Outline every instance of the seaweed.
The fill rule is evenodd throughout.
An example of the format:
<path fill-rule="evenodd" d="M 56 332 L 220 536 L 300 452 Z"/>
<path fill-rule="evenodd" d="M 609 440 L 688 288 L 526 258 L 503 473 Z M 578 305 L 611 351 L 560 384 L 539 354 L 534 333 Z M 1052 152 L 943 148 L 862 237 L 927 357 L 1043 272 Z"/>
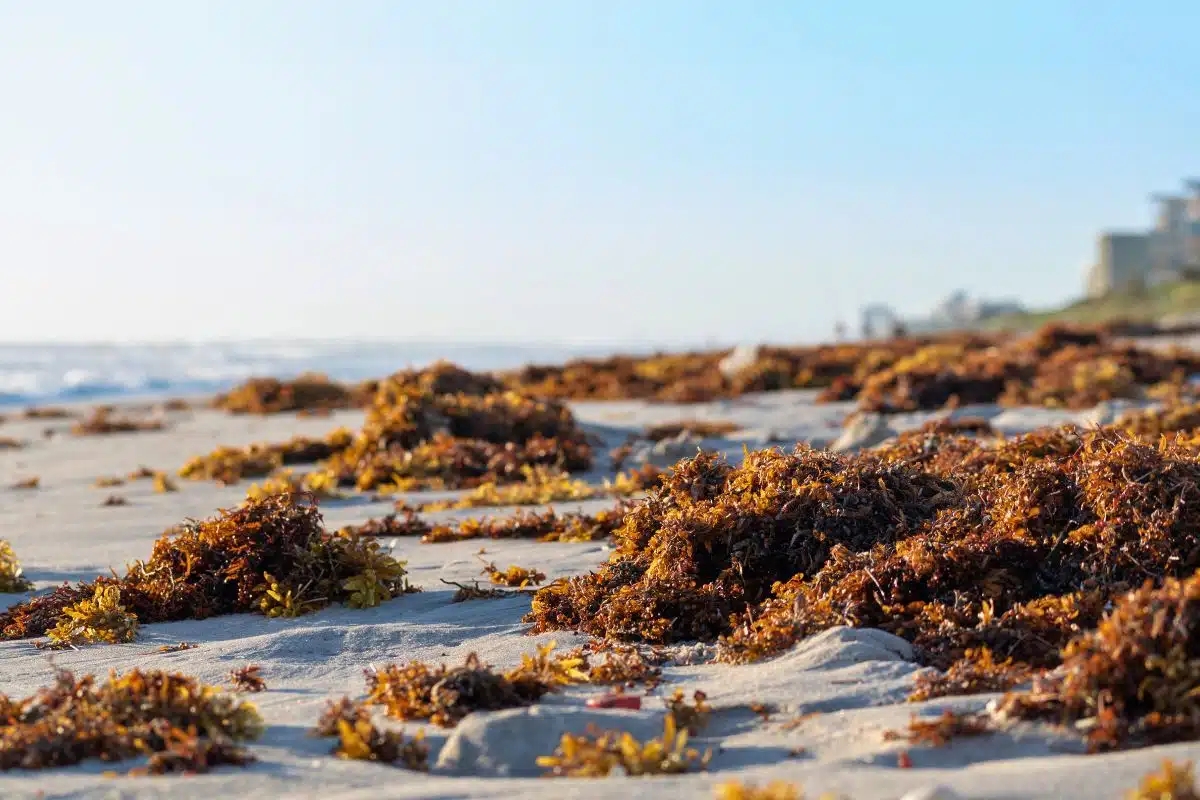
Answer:
<path fill-rule="evenodd" d="M 4 436 L 5 437 L 0 437 L 0 451 L 7 450 L 23 449 L 26 445 L 24 442 L 16 438 Z"/>
<path fill-rule="evenodd" d="M 1200 735 L 1200 569 L 1185 579 L 1166 578 L 1160 586 L 1151 580 L 1120 598 L 1095 629 L 1080 633 L 1063 648 L 1061 668 L 1052 674 L 1039 676 L 1030 690 L 1006 695 L 996 709 L 1001 718 L 1037 718 L 1074 723 L 1077 729 L 1085 731 L 1090 749 L 1099 751 L 1193 739 Z"/>
<path fill-rule="evenodd" d="M 919 674 L 915 681 L 913 690 L 907 698 L 909 702 L 919 702 L 940 697 L 999 692 L 1007 691 L 1031 680 L 1035 672 L 1024 665 L 1014 663 L 1011 658 L 997 663 L 990 649 L 984 647 L 978 649 L 968 648 L 960 659 L 952 664 L 946 672 L 930 671 Z"/>
<path fill-rule="evenodd" d="M 93 482 L 93 486 L 97 488 L 110 488 L 123 485 L 126 483 L 126 479 L 120 476 L 100 476 Z"/>
<path fill-rule="evenodd" d="M 915 435 L 880 453 L 839 456 L 799 446 L 791 455 L 774 450 L 749 453 L 738 468 L 708 454 L 680 462 L 661 486 L 626 512 L 611 559 L 592 574 L 552 582 L 535 593 L 528 620 L 536 632 L 569 629 L 627 642 L 719 641 L 718 657 L 735 664 L 775 655 L 806 636 L 836 625 L 881 628 L 912 641 L 919 661 L 944 669 L 959 663 L 955 680 L 1019 680 L 1019 667 L 1054 667 L 1062 661 L 1060 651 L 1077 633 L 1097 625 L 1106 605 L 1143 580 L 1185 576 L 1200 566 L 1200 464 L 1195 446 L 1175 438 L 1148 445 L 1113 426 L 1086 432 L 1063 428 L 1000 442 L 934 432 L 927 449 Z"/>
<path fill-rule="evenodd" d="M 98 577 L 92 584 L 64 585 L 49 594 L 30 599 L 0 613 L 0 629 L 5 640 L 43 635 L 57 624 L 65 609 L 111 586 L 120 590 L 120 600 L 142 624 L 203 618 L 226 614 L 259 612 L 274 616 L 293 616 L 339 601 L 356 607 L 368 606 L 415 589 L 408 585 L 403 563 L 384 553 L 373 540 L 326 533 L 313 497 L 305 495 L 272 495 L 257 501 L 248 501 L 205 521 L 190 520 L 166 532 L 155 542 L 149 559 L 131 564 L 124 577 Z"/>
<path fill-rule="evenodd" d="M 101 683 L 92 675 L 77 679 L 72 673 L 59 670 L 54 684 L 22 700 L 3 699 L 7 720 L 0 728 L 0 770 L 53 768 L 75 764 L 94 758 L 112 762 L 149 755 L 149 763 L 135 773 L 202 772 L 222 764 L 246 764 L 254 759 L 236 743 L 258 738 L 264 727 L 255 706 L 235 699 L 186 675 L 155 670 L 134 669 L 124 674 L 113 673 Z"/>
<path fill-rule="evenodd" d="M 705 769 L 711 757 L 711 752 L 702 753 L 688 746 L 688 731 L 677 727 L 672 716 L 665 716 L 663 736 L 642 742 L 626 732 L 600 730 L 591 725 L 585 734 L 564 733 L 554 754 L 538 757 L 537 764 L 548 770 L 545 775 L 555 777 L 605 777 L 616 771 L 631 776 L 679 774 L 699 769 Z"/>
<path fill-rule="evenodd" d="M 181 641 L 174 645 L 164 645 L 157 648 L 156 652 L 163 653 L 170 653 L 193 649 L 199 646 L 198 643 L 194 642 Z"/>
<path fill-rule="evenodd" d="M 676 689 L 671 698 L 664 700 L 668 714 L 672 719 L 676 728 L 687 731 L 691 735 L 697 735 L 707 724 L 712 708 L 707 702 L 707 694 L 700 690 L 695 690 L 690 705 L 685 698 L 682 689 Z"/>
<path fill-rule="evenodd" d="M 17 490 L 33 490 L 39 488 L 41 481 L 40 476 L 32 476 L 15 481 L 10 488 Z"/>
<path fill-rule="evenodd" d="M 15 553 L 9 542 L 0 539 L 0 593 L 19 593 L 28 591 L 33 588 L 32 584 L 23 577 L 23 571 Z"/>
<path fill-rule="evenodd" d="M 316 462 L 330 457 L 348 446 L 354 436 L 346 428 L 338 428 L 321 438 L 298 436 L 281 443 L 256 443 L 243 447 L 219 447 L 206 455 L 192 458 L 179 469 L 180 477 L 193 480 L 212 480 L 225 485 L 236 483 L 245 478 L 264 477 L 283 467 Z"/>
<path fill-rule="evenodd" d="M 135 640 L 139 619 L 121 604 L 121 592 L 117 586 L 109 585 L 96 586 L 92 598 L 83 599 L 63 608 L 58 624 L 46 632 L 52 644 L 60 646 L 72 646 L 83 643 L 127 643 Z"/>
<path fill-rule="evenodd" d="M 1159 770 L 1146 774 L 1140 782 L 1138 788 L 1130 791 L 1126 795 L 1127 800 L 1200 800 L 1200 792 L 1197 788 L 1194 776 L 1194 767 L 1191 760 L 1177 764 L 1168 759 L 1164 759 Z"/>
<path fill-rule="evenodd" d="M 101 504 L 102 507 L 124 506 L 130 504 L 127 498 L 123 496 L 115 494 L 111 494 Z"/>
<path fill-rule="evenodd" d="M 212 400 L 211 406 L 235 414 L 272 414 L 296 411 L 328 411 L 361 407 L 369 397 L 370 384 L 352 387 L 332 381 L 325 374 L 308 372 L 286 381 L 273 378 L 253 378 Z"/>
<path fill-rule="evenodd" d="M 715 786 L 715 800 L 803 800 L 804 795 L 801 789 L 794 784 L 783 781 L 773 781 L 761 787 L 753 784 L 744 784 L 740 782 L 732 781 Z M 821 800 L 832 799 L 830 795 L 823 795 Z"/>
<path fill-rule="evenodd" d="M 545 574 L 535 569 L 524 568 L 517 565 L 511 565 L 505 570 L 499 570 L 494 563 L 486 563 L 481 573 L 488 576 L 492 583 L 515 588 L 525 588 L 538 585 L 545 580 Z"/>
<path fill-rule="evenodd" d="M 101 435 L 149 431 L 161 431 L 167 426 L 163 420 L 154 418 L 148 419 L 137 419 L 130 417 L 124 417 L 114 416 L 111 409 L 104 407 L 96 407 L 89 416 L 77 421 L 72 425 L 70 430 L 72 434 L 78 436 Z"/>
<path fill-rule="evenodd" d="M 402 766 L 411 770 L 428 771 L 429 746 L 424 742 L 423 732 L 419 732 L 411 739 L 406 739 L 401 732 L 379 729 L 371 720 L 369 710 L 362 703 L 354 703 L 346 696 L 336 701 L 329 701 L 311 735 L 323 737 L 336 737 L 337 741 L 332 752 L 340 758 L 371 761 Z"/>
<path fill-rule="evenodd" d="M 682 435 L 688 435 L 700 438 L 719 438 L 740 430 L 742 426 L 731 421 L 723 420 L 694 420 L 688 419 L 648 426 L 642 433 L 640 437 L 650 441 L 657 442 L 678 437 Z"/>
<path fill-rule="evenodd" d="M 230 682 L 237 691 L 250 692 L 261 692 L 267 688 L 264 680 L 261 675 L 261 666 L 252 664 L 231 671 L 229 677 Z"/>
<path fill-rule="evenodd" d="M 158 472 L 153 477 L 153 490 L 157 493 L 168 493 L 178 491 L 178 487 L 170 478 L 166 473 Z"/>
<path fill-rule="evenodd" d="M 402 720 L 425 720 L 442 727 L 453 727 L 470 712 L 481 710 L 498 710 L 530 705 L 557 687 L 534 678 L 521 675 L 515 680 L 494 671 L 472 652 L 460 667 L 450 668 L 443 664 L 435 668 L 419 661 L 412 661 L 402 667 L 392 664 L 367 672 L 367 704 L 382 706 L 390 717 Z"/>
<path fill-rule="evenodd" d="M 884 738 L 889 741 L 901 740 L 913 744 L 925 744 L 937 747 L 946 746 L 953 738 L 983 735 L 992 732 L 993 728 L 986 714 L 972 714 L 945 710 L 935 719 L 922 719 L 914 716 L 905 731 L 885 731 Z"/>

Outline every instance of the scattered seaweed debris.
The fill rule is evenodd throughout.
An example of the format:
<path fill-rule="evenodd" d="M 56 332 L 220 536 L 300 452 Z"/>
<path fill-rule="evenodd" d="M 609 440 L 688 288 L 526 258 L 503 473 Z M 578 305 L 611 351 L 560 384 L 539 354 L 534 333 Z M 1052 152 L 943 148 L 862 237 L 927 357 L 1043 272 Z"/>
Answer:
<path fill-rule="evenodd" d="M 459 499 L 426 502 L 417 508 L 421 511 L 435 511 L 484 507 L 542 505 L 558 502 L 579 501 L 605 497 L 627 498 L 656 486 L 662 480 L 662 473 L 651 464 L 643 469 L 618 473 L 613 479 L 600 486 L 591 485 L 564 472 L 554 472 L 541 467 L 522 467 L 524 479 L 521 483 L 498 484 L 490 481 L 480 485 Z"/>
<path fill-rule="evenodd" d="M 173 645 L 164 645 L 157 648 L 156 652 L 161 653 L 170 653 L 183 651 L 198 648 L 199 644 L 195 642 L 181 641 Z"/>
<path fill-rule="evenodd" d="M 931 670 L 919 674 L 914 683 L 914 688 L 907 698 L 909 702 L 918 702 L 941 697 L 1001 692 L 1005 692 L 1031 680 L 1034 671 L 1009 659 L 997 663 L 990 649 L 984 647 L 977 649 L 967 649 L 961 658 L 945 672 Z"/>
<path fill-rule="evenodd" d="M 23 449 L 26 446 L 25 442 L 15 438 L 5 436 L 0 438 L 0 451 L 7 450 Z"/>
<path fill-rule="evenodd" d="M 252 664 L 231 671 L 229 677 L 230 682 L 237 691 L 250 692 L 260 692 L 266 690 L 266 683 L 261 674 L 261 666 Z"/>
<path fill-rule="evenodd" d="M 36 407 L 28 407 L 23 413 L 24 419 L 35 419 L 44 420 L 69 418 L 75 416 L 69 411 L 60 407 Z"/>
<path fill-rule="evenodd" d="M 312 472 L 297 476 L 293 470 L 284 468 L 271 475 L 263 484 L 252 484 L 247 491 L 247 498 L 251 500 L 259 500 L 269 495 L 308 493 L 320 499 L 343 499 L 348 496 L 338 489 L 336 483 L 328 473 L 320 472 Z"/>
<path fill-rule="evenodd" d="M 482 574 L 487 575 L 493 584 L 517 588 L 525 588 L 542 583 L 546 578 L 545 574 L 535 569 L 526 568 L 516 565 L 511 565 L 505 570 L 499 570 L 493 562 L 485 564 Z"/>
<path fill-rule="evenodd" d="M 332 381 L 325 374 L 309 372 L 302 374 L 291 380 L 280 380 L 273 378 L 253 378 L 212 400 L 212 406 L 234 414 L 273 414 L 297 411 L 329 411 L 361 407 L 370 397 L 373 386 L 369 383 L 351 387 Z"/>
<path fill-rule="evenodd" d="M 428 771 L 429 747 L 425 742 L 423 732 L 419 731 L 412 739 L 406 739 L 400 731 L 381 730 L 372 723 L 368 709 L 362 704 L 353 702 L 346 696 L 337 701 L 329 701 L 311 735 L 323 737 L 337 737 L 332 753 L 341 758 L 372 761 L 400 766 L 415 771 Z"/>
<path fill-rule="evenodd" d="M 106 407 L 97 407 L 86 417 L 75 422 L 71 427 L 71 433 L 76 436 L 105 435 L 117 433 L 125 433 L 163 430 L 166 426 L 164 421 L 156 418 L 138 419 L 131 417 L 114 416 L 113 411 Z"/>
<path fill-rule="evenodd" d="M 380 518 L 372 518 L 359 525 L 348 525 L 339 530 L 340 534 L 380 538 L 426 536 L 438 530 L 452 531 L 448 526 L 434 526 L 421 518 L 414 509 L 406 507 Z"/>
<path fill-rule="evenodd" d="M 989 718 L 986 714 L 959 713 L 948 709 L 934 719 L 922 719 L 914 716 L 905 731 L 886 731 L 883 738 L 888 741 L 904 741 L 910 744 L 923 744 L 937 747 L 946 746 L 953 738 L 985 735 L 994 731 Z"/>
<path fill-rule="evenodd" d="M 153 477 L 153 490 L 157 493 L 169 493 L 178 491 L 178 486 L 165 472 L 157 472 Z"/>
<path fill-rule="evenodd" d="M 564 733 L 553 755 L 538 756 L 536 764 L 548 770 L 546 775 L 552 777 L 605 777 L 615 772 L 631 776 L 668 775 L 706 769 L 711 756 L 711 750 L 703 753 L 688 747 L 688 731 L 677 727 L 672 716 L 665 716 L 663 736 L 641 742 L 628 732 L 602 731 L 591 725 L 585 734 Z"/>
<path fill-rule="evenodd" d="M 715 787 L 714 800 L 804 800 L 804 794 L 800 787 L 792 783 L 781 781 L 773 781 L 761 787 L 754 784 L 748 784 L 734 781 L 720 784 Z M 833 795 L 823 795 L 818 800 L 837 800 Z"/>
<path fill-rule="evenodd" d="M 203 618 L 225 614 L 258 612 L 273 616 L 293 616 L 340 601 L 354 607 L 370 606 L 414 589 L 407 584 L 404 564 L 383 552 L 374 540 L 327 534 L 313 499 L 304 495 L 272 496 L 223 511 L 206 521 L 189 521 L 168 531 L 155 542 L 150 559 L 133 563 L 123 578 L 98 577 L 92 584 L 62 585 L 51 593 L 19 603 L 0 613 L 0 629 L 5 640 L 40 636 L 55 626 L 65 609 L 105 588 L 120 589 L 120 600 L 143 624 Z"/>
<path fill-rule="evenodd" d="M 151 479 L 161 471 L 142 465 L 136 469 L 127 474 L 127 480 L 133 481 L 147 479 Z"/>
<path fill-rule="evenodd" d="M 615 644 L 609 641 L 593 640 L 587 648 L 594 654 L 603 652 L 605 660 L 600 663 L 591 663 L 590 657 L 587 669 L 589 683 L 630 687 L 638 684 L 644 684 L 647 690 L 653 690 L 661 680 L 661 669 L 653 660 L 647 659 L 639 649 L 633 646 Z"/>
<path fill-rule="evenodd" d="M 101 504 L 102 507 L 112 507 L 129 505 L 129 502 L 127 498 L 121 495 L 115 494 L 110 494 Z"/>
<path fill-rule="evenodd" d="M 40 487 L 40 476 L 30 476 L 30 477 L 18 480 L 12 484 L 10 488 L 17 490 L 32 490 Z"/>
<path fill-rule="evenodd" d="M 481 710 L 497 710 L 531 705 L 556 686 L 532 677 L 520 677 L 516 680 L 494 671 L 472 652 L 461 667 L 449 668 L 443 664 L 433 669 L 421 661 L 412 661 L 402 667 L 390 663 L 381 669 L 367 671 L 367 704 L 382 706 L 390 717 L 402 720 L 425 720 L 442 727 L 453 727 L 470 712 Z"/>
<path fill-rule="evenodd" d="M 1037 677 L 1031 690 L 1007 694 L 996 707 L 1000 718 L 1037 718 L 1074 723 L 1078 730 L 1085 731 L 1090 750 L 1101 751 L 1195 739 L 1200 733 L 1200 619 L 1200 570 L 1184 580 L 1168 578 L 1157 588 L 1149 579 L 1142 587 L 1120 598 L 1095 629 L 1081 634 L 1064 647 L 1062 668 L 1051 674 Z"/>
<path fill-rule="evenodd" d="M 459 583 L 441 579 L 443 583 L 457 587 L 457 591 L 451 598 L 451 603 L 458 603 L 471 600 L 488 599 L 498 599 L 519 593 L 496 588 L 484 588 L 479 586 L 477 582 L 470 586 Z"/>
<path fill-rule="evenodd" d="M 550 508 L 541 513 L 520 509 L 511 515 L 499 518 L 469 518 L 454 525 L 425 525 L 426 530 L 421 532 L 423 543 L 439 543 L 480 538 L 495 539 L 533 539 L 543 542 L 585 542 L 608 538 L 620 525 L 626 511 L 632 506 L 626 501 L 622 501 L 610 509 L 604 509 L 594 514 L 577 512 L 559 513 Z M 413 514 L 394 527 L 400 530 L 416 530 L 417 524 Z M 405 535 L 398 532 L 389 535 Z"/>
<path fill-rule="evenodd" d="M 103 643 L 127 643 L 135 640 L 138 626 L 138 617 L 121 604 L 121 591 L 116 585 L 100 585 L 95 587 L 93 595 L 63 608 L 56 626 L 46 632 L 51 644 L 58 647 L 73 647 L 80 644 Z"/>
<path fill-rule="evenodd" d="M 0 538 L 0 593 L 22 593 L 30 590 L 34 587 L 28 580 L 23 577 L 23 571 L 16 555 L 9 542 Z"/>
<path fill-rule="evenodd" d="M 220 765 L 245 765 L 254 758 L 236 743 L 259 738 L 264 727 L 255 706 L 235 699 L 186 675 L 155 670 L 134 669 L 120 676 L 114 672 L 102 683 L 90 675 L 77 680 L 71 672 L 59 670 L 54 684 L 25 699 L 13 700 L 0 696 L 7 720 L 0 730 L 0 769 L 40 769 L 67 766 L 94 758 L 112 762 L 149 755 L 148 763 L 130 774 L 162 774 L 172 772 L 203 772 Z"/>
<path fill-rule="evenodd" d="M 1146 774 L 1140 782 L 1138 788 L 1127 792 L 1125 800 L 1200 800 L 1200 792 L 1197 788 L 1194 776 L 1194 767 L 1191 761 L 1175 763 L 1165 758 L 1160 768 L 1156 771 Z"/>
<path fill-rule="evenodd" d="M 245 478 L 266 477 L 282 467 L 313 463 L 327 458 L 348 446 L 354 436 L 348 429 L 339 428 L 320 438 L 298 436 L 278 444 L 256 443 L 243 447 L 220 447 L 206 455 L 192 458 L 179 469 L 179 477 L 194 480 L 212 480 L 225 485 L 235 484 Z"/>
<path fill-rule="evenodd" d="M 685 730 L 692 735 L 698 734 L 707 724 L 712 708 L 708 703 L 706 693 L 700 690 L 694 691 L 691 704 L 686 700 L 681 689 L 676 689 L 671 698 L 664 700 L 668 714 L 674 721 L 676 727 Z"/>
<path fill-rule="evenodd" d="M 688 435 L 700 438 L 720 438 L 743 429 L 740 425 L 731 421 L 723 420 L 682 420 L 648 426 L 643 432 L 641 437 L 650 441 L 657 442 L 678 437 L 682 435 Z"/>
<path fill-rule="evenodd" d="M 102 476 L 95 479 L 93 486 L 97 488 L 112 488 L 126 484 L 127 479 L 120 476 Z"/>

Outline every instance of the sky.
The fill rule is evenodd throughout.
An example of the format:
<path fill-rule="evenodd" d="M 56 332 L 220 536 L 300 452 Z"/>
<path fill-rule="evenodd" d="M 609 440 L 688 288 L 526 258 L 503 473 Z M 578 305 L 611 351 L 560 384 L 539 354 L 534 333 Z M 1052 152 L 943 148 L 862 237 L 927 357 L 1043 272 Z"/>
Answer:
<path fill-rule="evenodd" d="M 0 341 L 137 341 L 299 337 L 566 343 L 810 341 L 828 337 L 838 319 L 854 325 L 861 305 L 883 300 L 905 313 L 922 313 L 953 289 L 1045 307 L 1078 295 L 1101 228 L 1145 228 L 1153 217 L 1148 197 L 1200 172 L 1200 5 L 1186 0 L 1092 0 L 756 2 L 688 0 L 325 0 L 162 2 L 0 0 Z"/>

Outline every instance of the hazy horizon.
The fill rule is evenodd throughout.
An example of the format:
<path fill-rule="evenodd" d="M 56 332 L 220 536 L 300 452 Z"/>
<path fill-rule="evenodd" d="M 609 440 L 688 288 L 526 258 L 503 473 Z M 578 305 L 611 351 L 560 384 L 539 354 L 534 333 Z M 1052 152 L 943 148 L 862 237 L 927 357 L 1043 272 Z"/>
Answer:
<path fill-rule="evenodd" d="M 879 0 L 858 5 L 608 0 L 319 3 L 302 0 L 184 4 L 137 2 L 39 4 L 0 0 L 0 260 L 0 343 L 285 339 L 601 344 L 827 339 L 838 319 L 855 329 L 860 306 L 884 301 L 906 314 L 923 314 L 951 290 L 1045 307 L 1079 295 L 1099 230 L 1149 226 L 1151 192 L 1180 190 L 1180 180 L 1200 172 L 1193 35 L 1200 10 L 1184 3 L 1019 2 L 978 8 L 937 0 L 894 6 Z"/>

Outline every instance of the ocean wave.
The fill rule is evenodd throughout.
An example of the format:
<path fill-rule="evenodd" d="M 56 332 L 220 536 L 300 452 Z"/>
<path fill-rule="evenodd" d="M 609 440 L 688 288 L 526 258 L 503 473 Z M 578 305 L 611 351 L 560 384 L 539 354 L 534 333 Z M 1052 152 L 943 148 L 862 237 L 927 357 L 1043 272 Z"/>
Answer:
<path fill-rule="evenodd" d="M 348 381 L 383 376 L 407 367 L 422 366 L 444 357 L 469 369 L 482 370 L 512 368 L 528 363 L 556 363 L 574 357 L 608 354 L 612 348 L 451 344 L 400 344 L 329 342 L 224 342 L 135 345 L 0 345 L 0 406 L 130 398 L 158 398 L 220 392 L 253 376 L 293 377 L 305 371 L 323 372 L 334 379 Z"/>

